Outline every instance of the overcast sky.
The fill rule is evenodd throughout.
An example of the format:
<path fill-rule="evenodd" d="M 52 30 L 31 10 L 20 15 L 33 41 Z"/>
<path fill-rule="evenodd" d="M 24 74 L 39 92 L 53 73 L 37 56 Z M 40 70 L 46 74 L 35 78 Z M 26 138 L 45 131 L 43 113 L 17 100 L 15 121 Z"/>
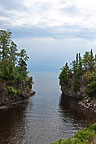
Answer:
<path fill-rule="evenodd" d="M 30 58 L 28 65 L 29 65 L 29 69 L 35 71 L 59 71 L 60 69 L 66 61 L 70 61 L 75 57 L 75 53 L 78 52 L 84 53 L 84 51 L 89 50 L 90 50 L 92 47 L 95 53 L 96 51 L 96 0 L 14 0 L 16 1 L 10 0 L 1 0 L 0 3 L 0 29 L 3 29 L 12 31 L 12 38 L 17 44 L 19 49 L 24 48 L 26 49 L 28 54 Z"/>

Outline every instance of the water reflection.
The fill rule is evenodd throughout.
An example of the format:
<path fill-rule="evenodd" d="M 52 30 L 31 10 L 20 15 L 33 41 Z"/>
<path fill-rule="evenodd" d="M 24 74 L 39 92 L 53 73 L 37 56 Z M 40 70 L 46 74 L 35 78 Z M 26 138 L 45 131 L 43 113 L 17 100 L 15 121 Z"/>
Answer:
<path fill-rule="evenodd" d="M 81 110 L 80 106 L 78 105 L 77 104 L 77 100 L 71 97 L 65 96 L 66 95 L 61 95 L 60 104 L 59 102 L 60 110 L 61 118 L 63 115 L 63 119 L 62 119 L 63 121 L 65 117 L 66 120 L 66 117 L 70 118 L 73 122 L 74 125 L 75 123 L 75 127 L 77 123 L 78 125 L 78 127 L 83 127 L 90 126 L 88 125 L 94 122 L 96 122 L 96 118 L 94 121 L 93 118 L 90 117 L 86 111 Z"/>
<path fill-rule="evenodd" d="M 23 139 L 23 138 L 25 131 L 25 111 L 28 104 L 28 101 L 25 101 L 24 103 L 17 106 L 13 108 L 2 110 L 0 110 L 0 144 L 20 144 Z"/>

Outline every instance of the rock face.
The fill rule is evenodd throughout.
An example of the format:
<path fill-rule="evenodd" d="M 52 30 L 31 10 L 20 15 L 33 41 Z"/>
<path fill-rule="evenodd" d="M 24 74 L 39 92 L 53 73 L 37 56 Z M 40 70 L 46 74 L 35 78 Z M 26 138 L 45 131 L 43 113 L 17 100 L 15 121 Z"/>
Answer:
<path fill-rule="evenodd" d="M 80 84 L 80 88 L 78 92 L 77 90 L 76 94 L 73 90 L 73 80 L 71 79 L 69 80 L 68 85 L 64 85 L 64 83 L 61 87 L 62 94 L 70 97 L 73 97 L 78 100 L 78 104 L 82 110 L 88 113 L 89 113 L 90 116 L 94 115 L 93 116 L 93 117 L 96 116 L 96 99 L 93 99 L 87 95 L 85 91 L 87 86 L 86 85 L 85 81 L 83 77 L 81 77 Z"/>
<path fill-rule="evenodd" d="M 19 82 L 20 83 L 16 82 L 9 81 L 2 79 L 0 79 L 0 106 L 13 105 L 15 103 L 17 103 L 25 99 L 25 98 L 29 98 L 28 97 L 33 95 L 34 94 L 36 93 L 32 90 L 32 85 L 29 81 Z"/>
<path fill-rule="evenodd" d="M 67 95 L 75 98 L 79 100 L 80 100 L 88 96 L 85 92 L 86 87 L 86 83 L 85 82 L 84 77 L 81 77 L 80 84 L 80 88 L 78 92 L 77 90 L 76 94 L 73 90 L 73 79 L 69 79 L 68 84 L 67 85 L 63 84 L 61 87 L 62 93 L 65 95 Z"/>
<path fill-rule="evenodd" d="M 82 108 L 80 109 L 85 110 L 85 113 L 86 111 L 89 115 L 90 116 L 94 118 L 94 116 L 96 120 L 96 100 L 94 99 L 89 98 L 91 97 L 85 97 L 85 98 L 78 102 L 78 105 Z"/>
<path fill-rule="evenodd" d="M 73 92 L 72 88 L 68 87 L 65 85 L 64 84 L 61 88 L 63 94 L 66 95 L 73 97 L 79 100 L 82 99 L 88 95 L 83 91 L 85 91 L 85 87 L 83 86 L 80 87 L 80 91 L 79 91 L 75 93 Z"/>

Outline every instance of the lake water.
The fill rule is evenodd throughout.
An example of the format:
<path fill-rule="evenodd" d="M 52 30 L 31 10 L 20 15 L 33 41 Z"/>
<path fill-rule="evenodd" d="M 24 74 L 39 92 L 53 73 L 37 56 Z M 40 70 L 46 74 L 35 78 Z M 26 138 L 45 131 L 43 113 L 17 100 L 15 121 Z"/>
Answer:
<path fill-rule="evenodd" d="M 0 110 L 0 144 L 49 144 L 49 143 L 62 137 L 62 138 L 66 138 L 72 136 L 76 131 L 85 126 L 90 122 L 89 118 L 82 113 L 82 111 L 78 111 L 78 107 L 73 99 L 66 97 L 61 95 L 61 93 L 58 80 L 58 74 L 56 73 L 49 73 L 45 72 L 45 73 L 40 72 L 32 73 L 35 82 L 33 88 L 36 92 L 36 94 L 23 102 L 23 103 L 13 108 L 6 109 L 2 110 Z"/>

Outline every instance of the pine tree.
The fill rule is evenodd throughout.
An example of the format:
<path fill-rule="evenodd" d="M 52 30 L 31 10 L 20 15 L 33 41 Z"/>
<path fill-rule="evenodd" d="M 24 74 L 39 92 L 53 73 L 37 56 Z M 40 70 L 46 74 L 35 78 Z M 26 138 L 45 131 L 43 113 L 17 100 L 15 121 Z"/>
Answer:
<path fill-rule="evenodd" d="M 75 75 L 76 73 L 76 61 L 75 60 L 71 62 L 73 63 L 71 64 L 72 66 L 72 70 Z"/>
<path fill-rule="evenodd" d="M 80 52 L 79 55 L 79 75 L 81 75 L 83 70 L 82 69 L 82 60 Z"/>
<path fill-rule="evenodd" d="M 27 61 L 29 57 L 27 55 L 25 50 L 23 48 L 20 53 L 18 53 L 17 46 L 11 39 L 11 32 L 7 32 L 3 30 L 0 30 L 0 77 L 10 80 L 25 80 L 27 77 L 27 65 L 26 61 Z"/>
<path fill-rule="evenodd" d="M 17 60 L 17 54 L 18 56 L 17 51 L 17 46 L 12 40 L 10 45 L 9 52 L 9 56 L 10 62 L 11 62 L 15 64 Z"/>
<path fill-rule="evenodd" d="M 78 67 L 79 57 L 78 56 L 78 52 L 76 55 L 76 67 Z"/>
<path fill-rule="evenodd" d="M 2 61 L 6 58 L 9 58 L 9 54 L 8 56 L 10 43 L 11 32 L 7 32 L 3 30 L 0 30 L 0 57 Z"/>
<path fill-rule="evenodd" d="M 28 71 L 27 73 L 27 63 L 26 62 L 29 58 L 27 55 L 25 50 L 23 48 L 19 54 L 18 68 L 20 76 L 21 76 L 21 79 L 25 79 L 27 75 Z"/>

